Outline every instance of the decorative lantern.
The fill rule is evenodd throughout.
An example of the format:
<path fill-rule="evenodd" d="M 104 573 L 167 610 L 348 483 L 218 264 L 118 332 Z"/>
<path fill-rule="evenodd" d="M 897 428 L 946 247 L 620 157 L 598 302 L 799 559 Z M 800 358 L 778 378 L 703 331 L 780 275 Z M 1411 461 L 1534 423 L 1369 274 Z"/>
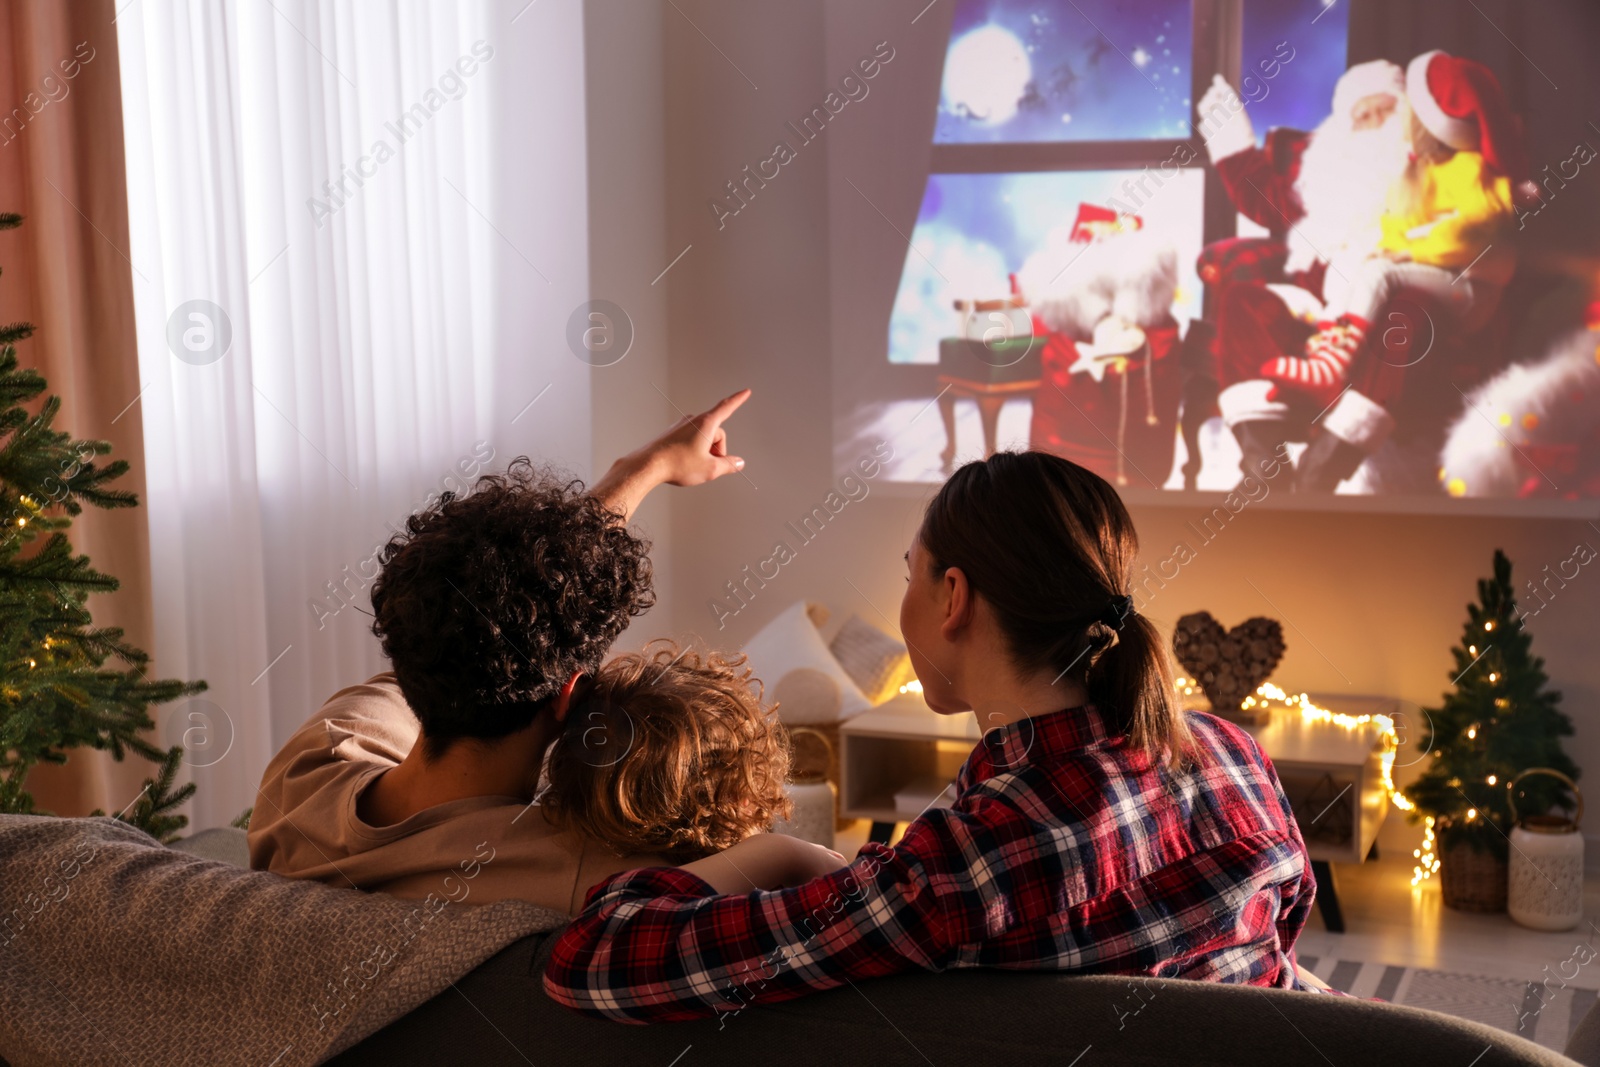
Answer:
<path fill-rule="evenodd" d="M 1572 930 L 1583 918 L 1584 840 L 1578 830 L 1584 808 L 1581 793 L 1573 780 L 1561 772 L 1547 768 L 1531 768 L 1517 775 L 1508 785 L 1513 827 L 1510 835 L 1511 853 L 1509 861 L 1508 912 L 1512 919 L 1523 926 L 1546 931 Z M 1576 799 L 1576 811 L 1570 819 L 1562 815 L 1539 814 L 1517 817 L 1515 805 L 1515 787 L 1523 778 L 1537 774 L 1550 775 L 1564 782 Z"/>
<path fill-rule="evenodd" d="M 791 727 L 789 731 L 798 753 L 799 741 L 805 737 L 813 738 L 821 747 L 823 756 L 817 769 L 802 768 L 797 759 L 785 789 L 793 801 L 794 809 L 791 817 L 776 824 L 773 830 L 829 848 L 834 847 L 836 794 L 834 784 L 828 779 L 827 770 L 833 763 L 833 748 L 827 736 L 821 731 L 808 727 Z"/>

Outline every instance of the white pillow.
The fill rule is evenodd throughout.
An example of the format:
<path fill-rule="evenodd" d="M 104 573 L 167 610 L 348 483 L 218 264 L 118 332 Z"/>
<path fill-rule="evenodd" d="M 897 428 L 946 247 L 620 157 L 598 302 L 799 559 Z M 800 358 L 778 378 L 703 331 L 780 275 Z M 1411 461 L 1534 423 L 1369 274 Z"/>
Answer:
<path fill-rule="evenodd" d="M 743 650 L 756 677 L 762 681 L 768 698 L 772 698 L 785 675 L 799 668 L 806 668 L 820 672 L 837 682 L 840 697 L 837 720 L 830 720 L 811 708 L 778 708 L 779 719 L 785 723 L 796 724 L 845 720 L 870 708 L 871 704 L 830 652 L 817 629 L 808 616 L 806 602 L 798 601 L 781 613 L 744 644 Z"/>
<path fill-rule="evenodd" d="M 914 676 L 907 649 L 902 642 L 856 615 L 852 615 L 828 645 L 830 651 L 868 700 L 875 705 L 883 702 L 895 695 L 902 683 Z"/>

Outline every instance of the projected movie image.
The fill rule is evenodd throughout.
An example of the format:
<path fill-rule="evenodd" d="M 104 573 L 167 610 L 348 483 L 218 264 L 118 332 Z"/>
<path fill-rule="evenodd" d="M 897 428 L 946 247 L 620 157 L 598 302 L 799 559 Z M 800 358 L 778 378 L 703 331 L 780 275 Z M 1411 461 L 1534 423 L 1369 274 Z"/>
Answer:
<path fill-rule="evenodd" d="M 838 453 L 846 461 L 880 438 L 895 443 L 890 480 L 937 483 L 958 463 L 1003 448 L 1038 448 L 1068 457 L 1128 489 L 1235 491 L 1254 481 L 1289 494 L 1565 500 L 1600 499 L 1600 306 L 1594 250 L 1571 249 L 1547 209 L 1563 195 L 1595 202 L 1587 169 L 1600 138 L 1579 113 L 1538 128 L 1571 127 L 1557 157 L 1529 140 L 1502 70 L 1438 50 L 1397 62 L 1346 63 L 1345 5 L 1248 0 L 1238 41 L 1198 42 L 1190 4 L 967 0 L 956 6 L 937 107 L 933 158 L 880 349 L 891 370 L 842 403 Z M 1195 69 L 1195 56 L 1228 54 L 1242 55 L 1237 73 Z"/>
<path fill-rule="evenodd" d="M 896 438 L 897 461 L 890 476 L 907 480 L 936 480 L 949 471 L 958 434 L 953 420 L 966 401 L 974 402 L 983 438 L 1003 447 L 1026 447 L 1035 440 L 1076 460 L 1136 477 L 1141 484 L 1160 485 L 1171 459 L 1160 455 L 1175 427 L 1178 375 L 1165 369 L 1176 362 L 1180 324 L 1199 312 L 1199 284 L 1192 266 L 1200 248 L 1204 174 L 1174 169 L 1145 214 L 1119 214 L 1100 205 L 1128 185 L 1137 201 L 1139 171 L 1026 174 L 942 174 L 930 176 L 890 321 L 888 358 L 892 363 L 937 365 L 941 391 L 922 419 L 928 400 L 904 400 L 885 407 L 867 432 Z M 1127 360 L 1148 343 L 1154 355 L 1136 368 Z M 905 435 L 896 423 L 917 419 Z"/>
<path fill-rule="evenodd" d="M 943 80 L 935 136 L 935 143 L 984 143 L 1109 140 L 1187 136 L 1190 115 L 1191 17 L 1189 0 L 1145 0 L 1137 4 L 1094 4 L 1075 10 L 1069 3 L 964 3 L 957 6 Z M 1132 97 L 1149 103 L 1135 113 L 1119 103 Z"/>

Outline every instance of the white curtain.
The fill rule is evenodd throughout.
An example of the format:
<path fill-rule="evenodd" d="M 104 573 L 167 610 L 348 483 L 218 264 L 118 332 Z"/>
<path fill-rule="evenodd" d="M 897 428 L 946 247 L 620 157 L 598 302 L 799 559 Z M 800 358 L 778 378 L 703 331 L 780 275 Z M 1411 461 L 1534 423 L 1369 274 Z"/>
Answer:
<path fill-rule="evenodd" d="M 158 672 L 209 681 L 204 697 L 162 710 L 162 740 L 187 746 L 191 775 L 201 785 L 192 812 L 194 826 L 223 824 L 251 803 L 262 769 L 279 744 L 331 693 L 385 668 L 367 616 L 375 551 L 432 493 L 464 486 L 475 473 L 525 451 L 553 458 L 587 476 L 587 368 L 564 349 L 565 319 L 586 291 L 582 23 L 577 0 L 365 3 L 298 0 L 134 0 L 118 16 L 150 521 Z M 528 104 L 536 93 L 557 102 L 549 115 Z"/>

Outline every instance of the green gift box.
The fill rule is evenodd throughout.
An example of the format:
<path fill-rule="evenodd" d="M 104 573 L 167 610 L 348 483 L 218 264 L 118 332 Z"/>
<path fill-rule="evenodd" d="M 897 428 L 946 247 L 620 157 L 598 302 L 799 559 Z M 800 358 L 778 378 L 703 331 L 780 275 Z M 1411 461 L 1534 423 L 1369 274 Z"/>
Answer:
<path fill-rule="evenodd" d="M 1041 376 L 1041 352 L 1046 340 L 1036 336 L 1000 339 L 990 342 L 968 338 L 945 338 L 940 341 L 939 368 L 942 375 L 989 385 L 997 385 L 1038 380 Z"/>

